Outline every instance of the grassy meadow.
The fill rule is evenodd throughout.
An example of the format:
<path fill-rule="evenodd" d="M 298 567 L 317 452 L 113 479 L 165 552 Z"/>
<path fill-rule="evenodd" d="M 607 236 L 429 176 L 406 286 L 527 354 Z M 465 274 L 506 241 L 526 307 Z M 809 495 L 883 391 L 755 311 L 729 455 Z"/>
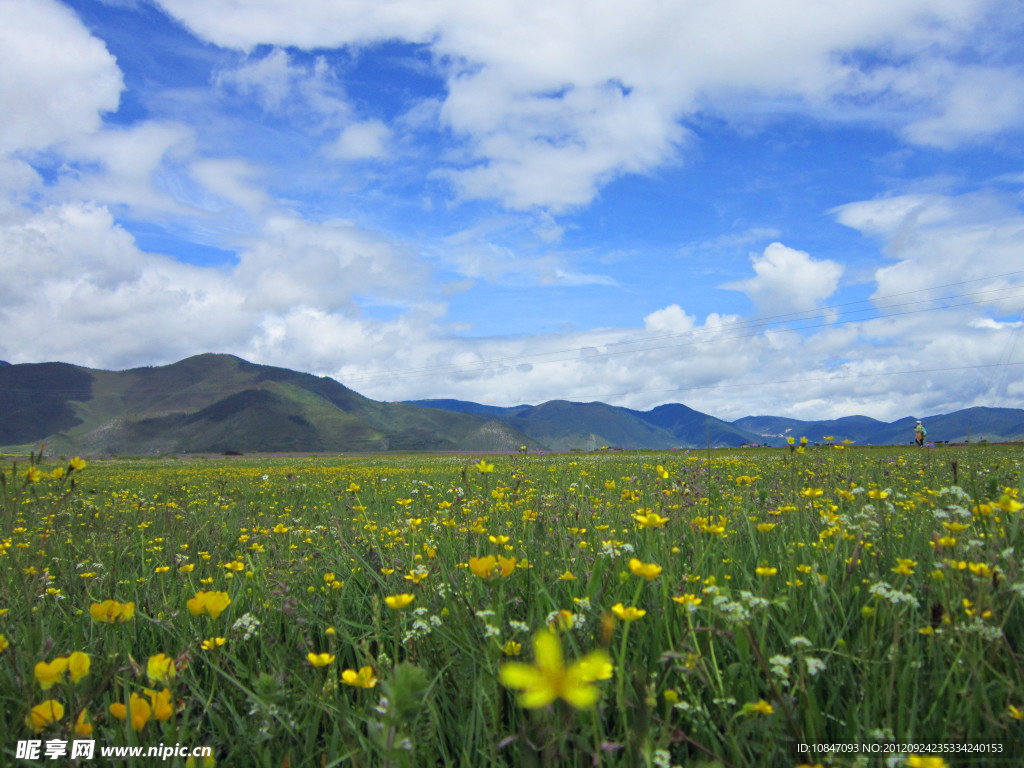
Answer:
<path fill-rule="evenodd" d="M 0 462 L 0 764 L 16 764 L 17 740 L 92 738 L 98 745 L 212 745 L 217 765 L 280 768 L 339 766 L 1010 766 L 1024 749 L 1024 543 L 1020 447 L 874 448 L 795 445 L 789 449 L 542 455 L 77 460 L 67 457 Z M 858 745 L 859 753 L 815 754 L 814 744 Z"/>

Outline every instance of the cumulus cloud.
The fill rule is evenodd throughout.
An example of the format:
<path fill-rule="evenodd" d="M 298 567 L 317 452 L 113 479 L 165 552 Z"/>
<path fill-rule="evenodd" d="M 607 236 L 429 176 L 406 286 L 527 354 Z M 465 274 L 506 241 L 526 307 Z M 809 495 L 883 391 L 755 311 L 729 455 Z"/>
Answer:
<path fill-rule="evenodd" d="M 0 111 L 0 152 L 43 149 L 57 142 L 78 137 L 100 128 L 103 113 L 117 110 L 123 83 L 120 70 L 103 42 L 90 34 L 69 8 L 54 0 L 3 0 L 3 22 L 0 27 Z"/>
<path fill-rule="evenodd" d="M 837 208 L 834 212 L 839 222 L 881 241 L 884 251 L 894 263 L 880 268 L 875 272 L 876 298 L 904 294 L 910 291 L 928 291 L 919 297 L 938 301 L 947 296 L 964 296 L 955 302 L 968 301 L 1004 314 L 1024 311 L 1024 275 L 1020 275 L 1020 254 L 1024 248 L 1024 215 L 1012 195 L 986 192 L 956 196 L 944 195 L 904 195 L 854 203 Z"/>
<path fill-rule="evenodd" d="M 814 260 L 808 253 L 796 250 L 775 242 L 766 247 L 762 254 L 751 256 L 755 277 L 726 284 L 723 288 L 744 292 L 764 315 L 778 315 L 812 310 L 836 291 L 844 269 L 842 265 L 830 260 Z"/>
<path fill-rule="evenodd" d="M 391 131 L 381 120 L 368 120 L 350 124 L 343 129 L 338 138 L 327 150 L 328 156 L 345 160 L 379 159 L 388 156 L 388 145 Z"/>
<path fill-rule="evenodd" d="M 980 50 L 964 63 L 963 50 L 971 47 L 973 31 L 994 13 L 988 0 L 874 0 L 837 4 L 800 0 L 782 5 L 749 0 L 665 4 L 651 0 L 625 5 L 615 2 L 505 0 L 484 4 L 462 0 L 390 3 L 265 0 L 242 7 L 224 0 L 160 0 L 162 6 L 207 41 L 248 51 L 262 44 L 305 48 L 369 46 L 388 39 L 428 46 L 448 86 L 437 118 L 463 144 L 460 159 L 448 162 L 445 175 L 462 198 L 494 198 L 513 210 L 541 207 L 556 211 L 590 203 L 603 185 L 622 174 L 647 173 L 675 160 L 688 140 L 685 121 L 704 111 L 733 115 L 739 103 L 762 102 L 766 112 L 797 111 L 841 119 L 872 120 L 893 127 L 915 142 L 949 147 L 1020 125 L 1024 74 L 995 54 Z M 274 103 L 288 77 L 286 56 L 279 52 L 265 58 L 251 73 Z"/>

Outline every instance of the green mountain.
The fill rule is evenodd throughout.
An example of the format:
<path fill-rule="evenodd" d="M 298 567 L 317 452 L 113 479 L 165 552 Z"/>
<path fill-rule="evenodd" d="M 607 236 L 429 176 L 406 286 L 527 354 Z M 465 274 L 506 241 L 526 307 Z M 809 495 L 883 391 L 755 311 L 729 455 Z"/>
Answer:
<path fill-rule="evenodd" d="M 823 442 L 825 436 L 832 436 L 837 443 L 848 438 L 857 444 L 884 445 L 908 444 L 914 440 L 915 417 L 907 417 L 888 423 L 862 416 L 855 416 L 823 421 L 807 421 L 771 416 L 752 416 L 739 419 L 733 424 L 758 435 L 760 441 L 773 445 L 784 445 L 787 437 L 807 437 L 810 442 Z M 973 407 L 949 413 L 921 417 L 929 441 L 953 443 L 986 440 L 993 442 L 1017 441 L 1024 440 L 1024 409 Z"/>
<path fill-rule="evenodd" d="M 45 442 L 51 452 L 130 454 L 177 452 L 228 452 L 435 450 L 500 451 L 543 447 L 501 421 L 471 415 L 370 400 L 329 378 L 249 363 L 233 356 L 205 354 L 165 366 L 110 372 L 57 363 L 0 366 L 0 445 L 6 451 L 27 450 Z"/>
<path fill-rule="evenodd" d="M 580 403 L 558 400 L 535 406 L 525 405 L 503 408 L 456 400 L 416 400 L 409 403 L 419 406 L 475 414 L 502 421 L 552 450 L 592 450 L 604 446 L 632 449 L 641 448 L 651 449 L 707 446 L 709 438 L 713 447 L 733 447 L 752 442 L 759 442 L 758 437 L 738 427 L 679 404 L 664 405 L 647 412 L 612 406 L 600 402 Z"/>
<path fill-rule="evenodd" d="M 880 432 L 889 427 L 888 423 L 863 416 L 854 416 L 831 420 L 805 421 L 788 418 L 768 416 L 750 416 L 736 420 L 733 424 L 757 435 L 759 441 L 773 445 L 785 445 L 788 437 L 800 438 L 805 436 L 811 443 L 823 443 L 826 436 L 830 436 L 837 444 L 847 439 L 857 444 L 889 444 L 891 439 L 879 439 Z M 907 433 L 913 438 L 912 430 Z"/>

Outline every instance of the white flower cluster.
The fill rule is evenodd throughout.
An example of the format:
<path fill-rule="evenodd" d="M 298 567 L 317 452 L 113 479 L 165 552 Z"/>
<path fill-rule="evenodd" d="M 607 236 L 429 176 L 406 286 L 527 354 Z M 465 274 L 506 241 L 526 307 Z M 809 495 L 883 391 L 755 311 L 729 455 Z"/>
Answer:
<path fill-rule="evenodd" d="M 803 657 L 807 672 L 811 677 L 815 677 L 818 674 L 826 669 L 826 663 L 818 658 L 807 656 L 809 657 Z"/>
<path fill-rule="evenodd" d="M 888 600 L 892 605 L 908 604 L 914 607 L 919 607 L 919 602 L 917 598 L 908 593 L 897 590 L 893 588 L 885 582 L 878 582 L 870 587 L 868 591 L 872 595 Z"/>
<path fill-rule="evenodd" d="M 984 640 L 988 642 L 999 642 L 1003 637 L 1003 632 L 1001 627 L 988 625 L 979 617 L 974 617 L 970 623 L 962 623 L 954 626 L 954 630 L 968 634 L 977 634 Z"/>
<path fill-rule="evenodd" d="M 617 557 L 623 554 L 633 554 L 634 548 L 631 544 L 613 541 L 607 541 L 602 544 L 601 548 L 597 554 L 613 557 Z"/>
<path fill-rule="evenodd" d="M 261 623 L 253 614 L 247 612 L 236 620 L 232 626 L 232 632 L 242 632 L 241 640 L 245 641 L 251 638 L 256 632 Z"/>
<path fill-rule="evenodd" d="M 428 616 L 430 610 L 424 607 L 420 607 L 412 611 L 414 618 L 410 629 L 405 632 L 403 636 L 403 643 L 407 643 L 412 640 L 417 640 L 429 635 L 436 628 L 442 625 L 441 617 L 434 615 Z"/>
<path fill-rule="evenodd" d="M 775 655 L 769 659 L 769 664 L 773 675 L 780 680 L 783 684 L 788 685 L 788 681 L 789 669 L 792 663 L 793 659 L 790 657 L 782 655 Z"/>

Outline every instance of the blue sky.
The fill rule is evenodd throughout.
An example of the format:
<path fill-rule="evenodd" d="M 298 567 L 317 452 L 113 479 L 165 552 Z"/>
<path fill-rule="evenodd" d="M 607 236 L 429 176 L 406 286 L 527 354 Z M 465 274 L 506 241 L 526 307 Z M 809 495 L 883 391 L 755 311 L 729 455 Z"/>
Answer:
<path fill-rule="evenodd" d="M 452 397 L 502 405 L 557 399 L 600 400 L 642 409 L 677 401 L 724 418 L 767 413 L 817 419 L 860 413 L 886 419 L 982 405 L 1022 406 L 1024 348 L 1024 51 L 1024 3 L 980 0 L 862 0 L 851 2 L 732 0 L 619 3 L 601 1 L 345 0 L 0 0 L 0 358 L 13 363 L 59 360 L 108 369 L 167 363 L 208 350 L 329 376 L 377 400 Z"/>

